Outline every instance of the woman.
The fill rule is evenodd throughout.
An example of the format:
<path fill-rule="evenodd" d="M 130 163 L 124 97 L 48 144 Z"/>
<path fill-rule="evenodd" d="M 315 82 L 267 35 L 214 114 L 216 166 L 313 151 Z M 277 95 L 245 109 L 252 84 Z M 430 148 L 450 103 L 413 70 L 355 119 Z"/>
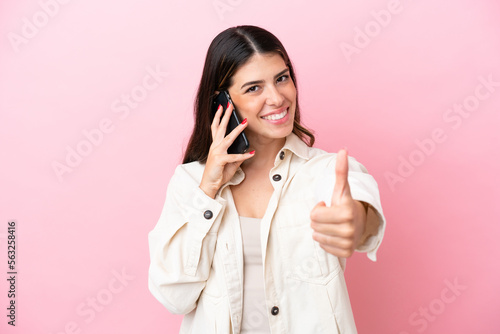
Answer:
<path fill-rule="evenodd" d="M 195 105 L 195 124 L 182 165 L 178 166 L 169 184 L 164 208 L 156 227 L 149 234 L 151 261 L 149 281 L 150 291 L 171 313 L 185 314 L 180 333 L 357 333 L 343 275 L 345 260 L 354 250 L 365 251 L 373 261 L 381 241 L 385 226 L 377 185 L 365 168 L 343 150 L 336 154 L 313 148 L 314 135 L 301 125 L 294 69 L 286 51 L 278 39 L 266 30 L 252 26 L 240 26 L 225 30 L 212 41 L 208 51 Z M 226 129 L 233 106 L 229 105 L 223 116 L 221 106 L 211 120 L 211 105 L 217 93 L 227 90 L 243 122 L 226 136 Z M 227 149 L 243 130 L 250 143 L 249 153 L 228 154 Z"/>

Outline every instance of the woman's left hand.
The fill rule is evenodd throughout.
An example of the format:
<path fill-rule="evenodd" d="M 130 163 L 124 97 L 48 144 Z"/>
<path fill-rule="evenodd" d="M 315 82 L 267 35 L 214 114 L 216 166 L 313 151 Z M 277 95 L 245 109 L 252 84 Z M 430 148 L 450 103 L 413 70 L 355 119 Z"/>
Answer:
<path fill-rule="evenodd" d="M 312 210 L 310 215 L 311 219 L 311 226 L 314 231 L 312 238 L 318 242 L 323 249 L 328 252 L 339 257 L 350 257 L 358 246 L 366 227 L 366 211 L 364 205 L 360 202 L 353 199 L 351 195 L 348 180 L 348 164 L 347 151 L 343 148 L 337 155 L 335 171 L 336 177 L 330 208 L 323 201 L 317 204 Z"/>

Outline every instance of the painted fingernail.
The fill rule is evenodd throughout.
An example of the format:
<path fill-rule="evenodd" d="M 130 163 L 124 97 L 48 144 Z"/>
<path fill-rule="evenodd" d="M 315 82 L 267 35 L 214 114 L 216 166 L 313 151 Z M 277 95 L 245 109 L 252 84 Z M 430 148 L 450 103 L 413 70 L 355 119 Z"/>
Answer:
<path fill-rule="evenodd" d="M 228 101 L 226 108 L 226 109 L 229 108 L 230 102 Z"/>
<path fill-rule="evenodd" d="M 221 104 L 220 103 L 217 109 L 218 110 L 221 108 Z"/>
<path fill-rule="evenodd" d="M 245 118 L 241 123 L 241 124 L 245 124 L 247 122 L 247 118 Z"/>
<path fill-rule="evenodd" d="M 253 151 L 250 152 L 248 153 L 253 155 L 255 152 L 255 150 L 251 150 Z"/>

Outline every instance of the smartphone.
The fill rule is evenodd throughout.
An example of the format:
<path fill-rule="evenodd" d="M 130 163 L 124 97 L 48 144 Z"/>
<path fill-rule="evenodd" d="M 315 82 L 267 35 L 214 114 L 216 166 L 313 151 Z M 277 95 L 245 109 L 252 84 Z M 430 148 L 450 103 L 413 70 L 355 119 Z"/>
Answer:
<path fill-rule="evenodd" d="M 226 136 L 235 128 L 240 124 L 236 109 L 233 104 L 230 97 L 229 93 L 226 91 L 221 91 L 215 98 L 212 105 L 212 122 L 219 105 L 222 105 L 223 111 L 221 118 L 225 114 L 226 108 L 229 101 L 233 106 L 233 110 L 228 125 L 226 129 Z M 243 130 L 238 136 L 230 147 L 228 148 L 227 152 L 230 154 L 238 154 L 245 153 L 249 147 L 249 142 Z"/>

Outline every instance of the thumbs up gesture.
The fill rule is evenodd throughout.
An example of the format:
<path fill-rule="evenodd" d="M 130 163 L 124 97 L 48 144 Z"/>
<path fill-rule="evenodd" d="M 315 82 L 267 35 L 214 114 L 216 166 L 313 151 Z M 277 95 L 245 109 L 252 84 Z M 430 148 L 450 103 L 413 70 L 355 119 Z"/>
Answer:
<path fill-rule="evenodd" d="M 337 154 L 335 170 L 336 178 L 330 207 L 326 206 L 325 202 L 318 203 L 312 210 L 310 215 L 313 232 L 313 239 L 318 242 L 323 249 L 328 252 L 339 257 L 350 257 L 359 244 L 366 227 L 366 211 L 364 205 L 360 202 L 353 199 L 351 195 L 348 180 L 348 164 L 347 151 L 342 148 Z"/>

